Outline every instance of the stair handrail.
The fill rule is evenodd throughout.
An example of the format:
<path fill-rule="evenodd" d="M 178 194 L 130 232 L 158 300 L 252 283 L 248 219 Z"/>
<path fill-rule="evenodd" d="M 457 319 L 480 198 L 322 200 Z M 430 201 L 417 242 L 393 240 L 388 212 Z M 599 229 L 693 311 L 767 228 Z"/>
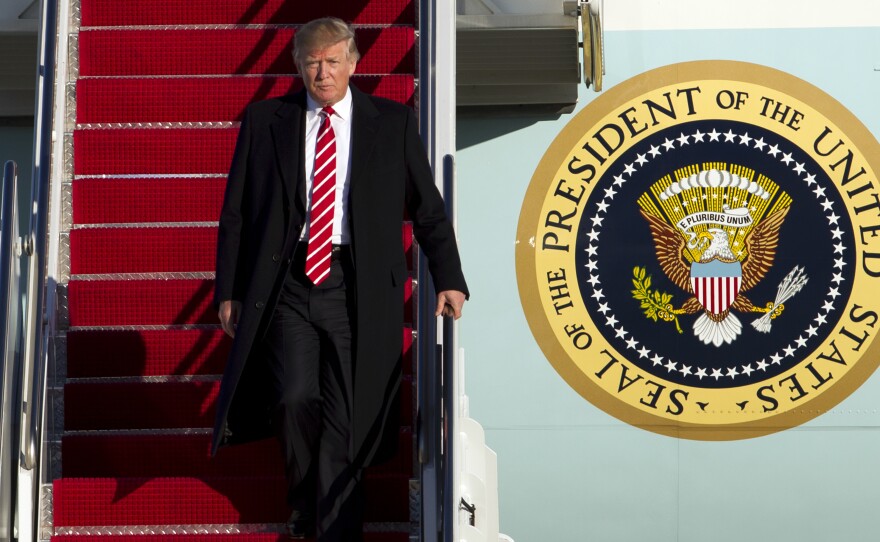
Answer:
<path fill-rule="evenodd" d="M 41 18 L 40 60 L 37 84 L 38 89 L 35 134 L 35 156 L 31 197 L 32 207 L 29 231 L 24 243 L 24 250 L 31 257 L 28 267 L 27 296 L 28 302 L 26 311 L 23 368 L 27 386 L 23 391 L 23 399 L 28 402 L 23 407 L 22 467 L 30 471 L 38 466 L 41 437 L 45 374 L 46 370 L 45 333 L 46 318 L 44 305 L 45 291 L 48 227 L 50 168 L 52 147 L 55 74 L 55 41 L 57 14 L 57 3 L 52 0 L 42 0 L 43 14 Z"/>
<path fill-rule="evenodd" d="M 14 493 L 17 471 L 14 460 L 14 451 L 18 451 L 18 417 L 14 414 L 20 385 L 20 362 L 22 303 L 20 296 L 21 241 L 19 237 L 17 200 L 18 166 L 14 161 L 6 161 L 4 168 L 2 190 L 2 208 L 0 212 L 0 334 L 0 354 L 2 358 L 0 365 L 0 541 L 5 542 L 14 539 Z"/>
<path fill-rule="evenodd" d="M 442 517 L 443 521 L 442 538 L 443 542 L 452 542 L 458 538 L 457 519 L 458 505 L 460 497 L 458 465 L 455 455 L 454 437 L 457 431 L 459 397 L 457 384 L 458 378 L 458 353 L 458 326 L 453 317 L 444 317 L 442 321 L 442 408 L 443 422 L 442 426 L 443 468 L 443 506 Z M 443 192 L 448 216 L 455 222 L 455 163 L 453 155 L 446 155 L 444 159 L 443 177 L 444 187 Z"/>
<path fill-rule="evenodd" d="M 47 255 L 50 181 L 52 157 L 56 70 L 56 36 L 58 16 L 58 0 L 41 0 L 40 48 L 38 63 L 34 147 L 34 158 L 30 206 L 31 212 L 28 232 L 23 238 L 22 249 L 27 259 L 27 271 L 21 368 L 21 424 L 17 488 L 18 542 L 39 541 L 41 464 L 42 433 L 44 418 L 49 336 L 46 328 L 49 320 L 46 306 L 46 291 L 54 286 L 47 284 Z"/>

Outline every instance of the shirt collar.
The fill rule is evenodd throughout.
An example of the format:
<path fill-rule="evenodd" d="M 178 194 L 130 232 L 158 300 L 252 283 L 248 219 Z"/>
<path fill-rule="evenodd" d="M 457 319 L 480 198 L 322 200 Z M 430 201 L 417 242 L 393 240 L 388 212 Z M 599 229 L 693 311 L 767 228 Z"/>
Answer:
<path fill-rule="evenodd" d="M 350 88 L 346 88 L 346 92 L 344 96 L 340 101 L 333 105 L 334 114 L 345 120 L 349 119 L 351 116 L 353 100 Z M 307 101 L 307 108 L 308 116 L 310 119 L 314 118 L 323 107 L 310 96 L 307 91 L 306 95 Z"/>

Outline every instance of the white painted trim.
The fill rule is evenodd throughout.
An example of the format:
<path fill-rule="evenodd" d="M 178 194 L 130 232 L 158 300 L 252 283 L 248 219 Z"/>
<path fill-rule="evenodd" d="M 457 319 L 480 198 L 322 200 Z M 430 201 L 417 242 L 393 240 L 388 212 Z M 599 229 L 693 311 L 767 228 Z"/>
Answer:
<path fill-rule="evenodd" d="M 608 0 L 605 4 L 605 31 L 721 29 L 811 28 L 858 27 L 880 27 L 880 2 L 874 0 L 762 0 Z"/>

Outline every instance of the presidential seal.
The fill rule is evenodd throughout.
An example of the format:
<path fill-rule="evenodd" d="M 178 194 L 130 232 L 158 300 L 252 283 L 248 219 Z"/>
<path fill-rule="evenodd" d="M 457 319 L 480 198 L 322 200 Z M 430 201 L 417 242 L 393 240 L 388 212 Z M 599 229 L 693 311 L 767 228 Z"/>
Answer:
<path fill-rule="evenodd" d="M 880 189 L 880 146 L 867 129 L 837 101 L 800 79 L 766 67 L 737 62 L 717 61 L 677 64 L 644 73 L 608 91 L 580 112 L 561 132 L 538 165 L 525 197 L 518 225 L 516 258 L 519 293 L 531 330 L 550 363 L 573 388 L 596 406 L 628 423 L 665 435 L 708 440 L 751 438 L 792 427 L 822 414 L 848 396 L 872 374 L 880 360 Z"/>

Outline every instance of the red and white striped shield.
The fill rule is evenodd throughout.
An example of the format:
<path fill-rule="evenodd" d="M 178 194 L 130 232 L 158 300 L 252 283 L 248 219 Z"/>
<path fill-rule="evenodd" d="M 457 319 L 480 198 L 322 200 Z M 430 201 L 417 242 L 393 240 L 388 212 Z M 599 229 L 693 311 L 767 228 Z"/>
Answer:
<path fill-rule="evenodd" d="M 691 267 L 691 283 L 695 296 L 709 313 L 720 314 L 729 308 L 739 293 L 742 279 L 742 268 L 740 262 L 727 263 L 716 260 L 706 263 L 693 263 Z"/>

